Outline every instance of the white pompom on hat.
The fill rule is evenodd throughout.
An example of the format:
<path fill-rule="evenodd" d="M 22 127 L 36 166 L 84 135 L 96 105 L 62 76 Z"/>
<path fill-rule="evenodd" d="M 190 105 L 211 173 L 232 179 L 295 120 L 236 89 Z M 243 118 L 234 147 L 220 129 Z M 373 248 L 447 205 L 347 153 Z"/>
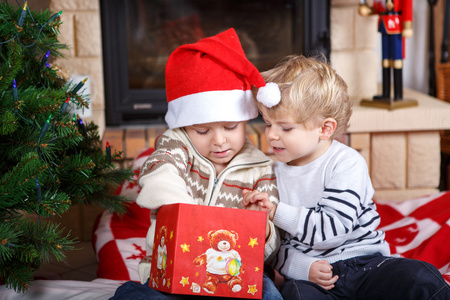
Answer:
<path fill-rule="evenodd" d="M 266 84 L 258 70 L 246 57 L 235 30 L 231 28 L 214 36 L 203 39 L 193 44 L 188 44 L 180 46 L 170 55 L 166 65 L 166 92 L 168 104 L 168 110 L 165 119 L 170 129 L 199 124 L 217 122 L 235 122 L 246 121 L 254 118 L 259 114 L 251 92 L 252 85 L 259 88 L 257 99 L 265 105 L 269 104 L 276 105 L 280 99 L 280 92 L 276 84 Z"/>
<path fill-rule="evenodd" d="M 265 106 L 269 108 L 270 108 L 276 105 L 280 102 L 281 98 L 280 90 L 277 84 L 273 82 L 269 82 L 263 87 L 259 88 L 259 89 L 256 96 L 257 100 Z"/>

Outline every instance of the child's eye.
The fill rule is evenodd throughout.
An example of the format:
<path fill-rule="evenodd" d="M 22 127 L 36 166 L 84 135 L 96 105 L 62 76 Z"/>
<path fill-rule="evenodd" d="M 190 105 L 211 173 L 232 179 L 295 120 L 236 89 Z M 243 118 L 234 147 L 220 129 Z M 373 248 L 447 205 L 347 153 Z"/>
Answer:
<path fill-rule="evenodd" d="M 292 128 L 282 128 L 283 131 L 288 132 L 292 130 Z"/>
<path fill-rule="evenodd" d="M 206 135 L 207 134 L 209 130 L 196 130 L 197 134 L 202 135 Z"/>
<path fill-rule="evenodd" d="M 223 127 L 226 129 L 224 130 L 231 130 L 229 131 L 236 129 L 238 125 L 239 124 L 235 124 L 235 125 Z"/>

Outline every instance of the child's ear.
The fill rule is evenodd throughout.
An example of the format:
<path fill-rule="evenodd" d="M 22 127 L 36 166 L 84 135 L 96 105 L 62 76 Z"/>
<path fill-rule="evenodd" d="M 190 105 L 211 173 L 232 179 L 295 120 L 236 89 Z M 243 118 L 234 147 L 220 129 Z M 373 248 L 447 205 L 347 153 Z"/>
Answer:
<path fill-rule="evenodd" d="M 320 131 L 320 139 L 321 139 L 325 140 L 330 138 L 335 131 L 337 124 L 336 120 L 332 118 L 327 118 L 323 120 L 322 125 Z"/>

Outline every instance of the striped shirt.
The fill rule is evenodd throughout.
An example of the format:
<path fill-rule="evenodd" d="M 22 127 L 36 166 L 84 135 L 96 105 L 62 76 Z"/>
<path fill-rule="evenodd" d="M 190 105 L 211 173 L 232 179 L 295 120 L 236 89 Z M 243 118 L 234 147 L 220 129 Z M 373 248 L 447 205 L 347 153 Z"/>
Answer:
<path fill-rule="evenodd" d="M 373 254 L 379 252 L 383 255 L 389 255 L 389 247 L 384 238 L 384 232 L 376 230 L 381 220 L 372 199 L 374 192 L 365 160 L 357 151 L 334 140 L 326 153 L 309 164 L 302 166 L 290 166 L 284 163 L 276 162 L 274 168 L 276 174 L 280 200 L 274 219 L 274 224 L 286 232 L 277 257 L 274 262 L 275 268 L 288 279 L 307 280 L 310 266 L 315 260 L 327 260 L 329 263 L 358 256 Z"/>

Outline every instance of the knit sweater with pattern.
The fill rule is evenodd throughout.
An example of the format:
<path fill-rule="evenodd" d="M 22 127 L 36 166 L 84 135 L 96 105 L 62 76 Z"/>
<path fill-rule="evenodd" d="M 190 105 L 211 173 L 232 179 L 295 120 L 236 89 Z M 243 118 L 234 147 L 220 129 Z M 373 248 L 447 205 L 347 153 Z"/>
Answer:
<path fill-rule="evenodd" d="M 179 128 L 168 130 L 157 139 L 154 153 L 142 165 L 138 183 L 142 188 L 137 198 L 138 205 L 151 209 L 151 226 L 147 234 L 146 242 L 148 255 L 152 254 L 156 216 L 156 212 L 161 206 L 176 203 L 183 203 L 234 208 L 241 208 L 242 194 L 243 189 L 257 190 L 261 192 L 268 192 L 271 202 L 278 203 L 278 191 L 276 185 L 276 179 L 272 167 L 272 160 L 259 150 L 247 139 L 243 148 L 229 163 L 227 167 L 217 176 L 213 164 L 201 155 L 194 147 L 184 129 Z M 272 222 L 269 221 L 270 233 L 267 239 L 265 249 L 265 260 L 274 254 L 280 243 L 279 235 Z M 149 277 L 149 263 L 144 271 L 140 270 L 141 282 Z"/>
<path fill-rule="evenodd" d="M 317 260 L 326 260 L 330 263 L 359 256 L 373 254 L 378 252 L 385 256 L 390 254 L 389 247 L 384 238 L 384 232 L 376 230 L 380 222 L 380 218 L 372 198 L 374 194 L 366 163 L 362 156 L 355 150 L 334 140 L 325 154 L 310 163 L 303 166 L 291 166 L 277 161 L 274 166 L 281 201 L 278 206 L 274 218 L 274 224 L 285 232 L 278 255 L 273 263 L 278 271 L 289 279 L 308 280 L 310 265 Z"/>

